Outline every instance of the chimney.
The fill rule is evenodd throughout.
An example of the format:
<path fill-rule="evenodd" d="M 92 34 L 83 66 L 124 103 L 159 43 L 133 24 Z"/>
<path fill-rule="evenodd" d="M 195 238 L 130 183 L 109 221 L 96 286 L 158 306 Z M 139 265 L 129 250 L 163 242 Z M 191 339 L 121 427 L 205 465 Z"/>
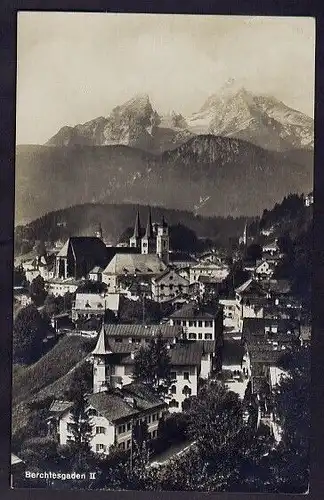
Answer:
<path fill-rule="evenodd" d="M 136 406 L 136 401 L 134 397 L 132 396 L 126 396 L 128 395 L 124 396 L 124 401 L 128 404 L 133 408 L 137 407 Z"/>

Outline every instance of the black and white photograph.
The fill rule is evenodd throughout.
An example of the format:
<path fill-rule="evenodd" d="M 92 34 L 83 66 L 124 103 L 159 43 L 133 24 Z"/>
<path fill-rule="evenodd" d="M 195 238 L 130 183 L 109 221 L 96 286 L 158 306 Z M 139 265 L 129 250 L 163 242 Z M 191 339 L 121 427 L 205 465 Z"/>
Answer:
<path fill-rule="evenodd" d="M 12 387 L 10 488 L 69 490 L 218 492 L 307 494 L 310 487 L 309 443 L 310 437 L 313 212 L 315 44 L 315 18 L 302 17 L 20 11 L 17 16 L 17 48 Z"/>

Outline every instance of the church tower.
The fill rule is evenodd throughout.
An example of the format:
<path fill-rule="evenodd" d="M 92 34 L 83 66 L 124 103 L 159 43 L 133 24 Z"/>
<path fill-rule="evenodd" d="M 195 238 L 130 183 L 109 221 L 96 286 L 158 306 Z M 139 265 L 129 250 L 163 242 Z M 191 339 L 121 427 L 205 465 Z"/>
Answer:
<path fill-rule="evenodd" d="M 163 215 L 162 219 L 162 223 L 158 225 L 157 229 L 156 252 L 159 257 L 164 263 L 168 265 L 169 263 L 169 230 L 168 225 L 165 220 Z"/>
<path fill-rule="evenodd" d="M 106 340 L 105 335 L 104 324 L 103 322 L 101 328 L 95 348 L 92 352 L 93 362 L 93 393 L 95 393 L 107 390 L 110 384 L 109 376 L 110 374 L 110 368 L 107 362 L 107 355 L 112 353 L 110 348 Z"/>
<path fill-rule="evenodd" d="M 141 241 L 141 253 L 144 254 L 148 254 L 155 253 L 156 249 L 155 242 L 155 238 L 153 229 L 151 213 L 151 209 L 149 208 L 148 218 L 147 223 L 145 235 L 143 237 Z"/>
<path fill-rule="evenodd" d="M 95 233 L 95 237 L 99 238 L 99 239 L 103 240 L 103 233 L 101 223 L 99 223 L 97 227 L 97 229 Z"/>
<path fill-rule="evenodd" d="M 130 239 L 130 244 L 129 242 L 130 247 L 141 248 L 141 236 L 142 232 L 141 228 L 140 219 L 139 209 L 138 208 L 135 222 L 134 231 L 132 236 Z"/>

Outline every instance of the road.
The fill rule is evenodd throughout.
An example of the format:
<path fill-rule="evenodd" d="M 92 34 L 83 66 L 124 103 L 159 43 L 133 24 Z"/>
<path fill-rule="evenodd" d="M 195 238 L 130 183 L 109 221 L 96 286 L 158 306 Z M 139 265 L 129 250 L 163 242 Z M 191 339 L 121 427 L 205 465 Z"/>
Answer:
<path fill-rule="evenodd" d="M 159 455 L 155 456 L 151 463 L 150 464 L 151 467 L 155 466 L 159 466 L 166 465 L 171 459 L 179 457 L 187 452 L 195 443 L 195 441 L 187 441 L 176 445 L 175 445 Z"/>

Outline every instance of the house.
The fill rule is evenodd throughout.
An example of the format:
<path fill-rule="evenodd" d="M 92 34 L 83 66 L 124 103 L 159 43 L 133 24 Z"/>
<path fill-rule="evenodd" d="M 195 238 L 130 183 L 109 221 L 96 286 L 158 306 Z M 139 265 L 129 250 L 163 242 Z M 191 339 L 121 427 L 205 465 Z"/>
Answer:
<path fill-rule="evenodd" d="M 254 270 L 254 274 L 257 279 L 262 279 L 272 277 L 272 276 L 274 272 L 274 265 L 269 262 L 270 261 L 264 260 L 260 260 L 259 262 L 258 260 Z"/>
<path fill-rule="evenodd" d="M 128 254 L 116 254 L 105 268 L 102 274 L 102 281 L 107 284 L 108 290 L 112 292 L 117 292 L 127 289 L 127 285 L 125 283 L 125 278 L 130 281 L 128 285 L 134 280 L 132 279 L 139 277 L 143 281 L 151 281 L 151 278 L 157 277 L 159 275 L 167 269 L 166 265 L 157 254 Z"/>
<path fill-rule="evenodd" d="M 18 286 L 20 287 L 14 287 L 14 299 L 18 302 L 19 302 L 21 306 L 25 307 L 30 304 L 31 304 L 32 300 L 28 291 L 24 287 Z"/>
<path fill-rule="evenodd" d="M 182 411 L 185 409 L 185 402 L 189 397 L 197 395 L 198 389 L 199 378 L 208 378 L 212 372 L 213 366 L 212 352 L 215 348 L 212 342 L 189 342 L 181 342 L 171 346 L 169 352 L 170 356 L 171 374 L 172 383 L 167 398 L 170 413 Z"/>
<path fill-rule="evenodd" d="M 220 292 L 224 290 L 224 283 L 225 279 L 221 278 L 216 278 L 213 276 L 200 275 L 197 281 L 191 285 L 191 289 L 195 292 L 194 293 L 201 297 L 205 295 L 211 295 L 218 296 Z"/>
<path fill-rule="evenodd" d="M 276 238 L 274 241 L 270 241 L 264 244 L 262 248 L 262 253 L 268 253 L 272 256 L 279 253 L 280 251 L 280 249 L 278 245 L 278 241 Z"/>
<path fill-rule="evenodd" d="M 311 206 L 314 202 L 314 198 L 313 193 L 310 193 L 304 197 L 304 205 L 307 207 Z"/>
<path fill-rule="evenodd" d="M 244 318 L 263 318 L 264 314 L 264 307 L 269 304 L 269 295 L 262 287 L 259 282 L 251 278 L 235 289 L 236 306 L 235 313 L 235 320 L 240 331 L 242 330 L 243 322 Z"/>
<path fill-rule="evenodd" d="M 171 411 L 181 411 L 183 401 L 191 396 L 197 395 L 198 378 L 208 378 L 214 369 L 214 363 L 215 341 L 203 341 L 195 342 L 182 340 L 178 328 L 167 325 L 161 325 L 165 341 L 169 352 L 172 382 L 172 386 L 165 400 L 168 404 Z M 143 334 L 136 336 L 138 329 L 129 330 L 128 334 L 134 337 L 126 337 L 123 343 L 120 337 L 115 337 L 108 335 L 111 330 L 102 328 L 98 337 L 96 346 L 92 353 L 93 365 L 93 384 L 94 392 L 106 391 L 110 387 L 123 387 L 133 381 L 133 375 L 136 351 L 155 335 L 158 330 L 152 330 L 152 334 L 148 337 L 144 337 Z M 130 327 L 138 325 L 126 325 Z"/>
<path fill-rule="evenodd" d="M 238 329 L 238 324 L 236 314 L 236 303 L 237 303 L 235 298 L 221 298 L 220 300 L 219 298 L 219 303 L 223 308 L 223 325 L 224 329 L 226 329 L 233 330 Z"/>
<path fill-rule="evenodd" d="M 158 302 L 164 302 L 174 298 L 178 295 L 184 293 L 184 294 L 188 293 L 189 287 L 189 281 L 182 277 L 173 269 L 166 269 L 164 272 L 152 279 L 152 299 Z"/>
<path fill-rule="evenodd" d="M 104 243 L 100 238 L 96 237 L 73 236 L 68 239 L 56 256 L 55 269 L 55 278 L 67 279 L 68 278 L 73 278 L 77 280 L 81 278 L 85 278 L 95 266 L 105 268 L 109 260 L 109 256 L 106 245 Z"/>
<path fill-rule="evenodd" d="M 26 278 L 28 282 L 32 282 L 36 277 L 41 276 L 45 280 L 50 279 L 54 274 L 54 270 L 55 254 L 48 254 L 45 252 L 40 255 L 37 255 L 35 258 L 22 262 L 22 267 L 25 273 Z"/>
<path fill-rule="evenodd" d="M 246 370 L 243 366 L 244 347 L 240 341 L 232 338 L 225 338 L 221 356 L 222 356 L 222 374 L 224 382 L 228 389 L 238 394 L 241 399 L 243 399 L 248 385 L 248 374 Z"/>
<path fill-rule="evenodd" d="M 141 300 L 145 297 L 146 298 L 152 299 L 152 294 L 151 283 L 139 280 L 141 278 L 133 278 L 127 288 L 123 289 L 121 293 L 128 299 L 136 301 Z M 128 282 L 131 280 L 127 280 Z"/>
<path fill-rule="evenodd" d="M 189 272 L 189 278 L 190 284 L 196 282 L 201 275 L 205 276 L 209 276 L 220 280 L 224 280 L 228 276 L 230 272 L 230 268 L 227 264 L 208 262 L 200 262 L 190 267 Z"/>
<path fill-rule="evenodd" d="M 92 317 L 104 317 L 107 310 L 112 311 L 116 317 L 118 316 L 120 296 L 118 293 L 93 293 L 77 291 L 75 300 L 72 306 L 72 320 L 77 321 L 81 319 L 88 319 Z"/>
<path fill-rule="evenodd" d="M 99 266 L 96 266 L 90 271 L 88 276 L 89 280 L 100 282 L 102 281 L 102 272 L 105 269 Z"/>
<path fill-rule="evenodd" d="M 186 335 L 189 340 L 211 340 L 216 341 L 217 346 L 222 344 L 223 330 L 223 312 L 222 307 L 218 307 L 212 310 L 194 302 L 190 302 L 171 314 L 169 318 L 169 324 L 172 326 L 182 327 Z"/>
<path fill-rule="evenodd" d="M 97 454 L 109 455 L 112 446 L 125 450 L 132 449 L 133 430 L 136 424 L 146 421 L 148 426 L 149 439 L 157 438 L 157 432 L 160 419 L 166 414 L 167 404 L 158 397 L 145 385 L 138 383 L 131 383 L 120 389 L 113 389 L 92 394 L 87 397 L 87 412 L 89 416 L 92 429 L 92 436 L 90 440 L 90 445 L 93 452 Z M 50 410 L 52 428 L 56 429 L 60 445 L 66 445 L 73 440 L 71 410 L 73 406 L 64 401 L 65 405 L 56 412 L 55 401 Z"/>
<path fill-rule="evenodd" d="M 170 252 L 169 257 L 169 262 L 170 266 L 171 266 L 178 270 L 181 269 L 188 268 L 198 263 L 197 259 L 190 255 L 190 254 L 183 252 Z"/>
<path fill-rule="evenodd" d="M 56 297 L 63 296 L 67 293 L 75 293 L 78 288 L 82 282 L 81 280 L 75 280 L 74 278 L 62 279 L 53 278 L 46 281 L 46 286 L 48 293 L 53 295 Z"/>

